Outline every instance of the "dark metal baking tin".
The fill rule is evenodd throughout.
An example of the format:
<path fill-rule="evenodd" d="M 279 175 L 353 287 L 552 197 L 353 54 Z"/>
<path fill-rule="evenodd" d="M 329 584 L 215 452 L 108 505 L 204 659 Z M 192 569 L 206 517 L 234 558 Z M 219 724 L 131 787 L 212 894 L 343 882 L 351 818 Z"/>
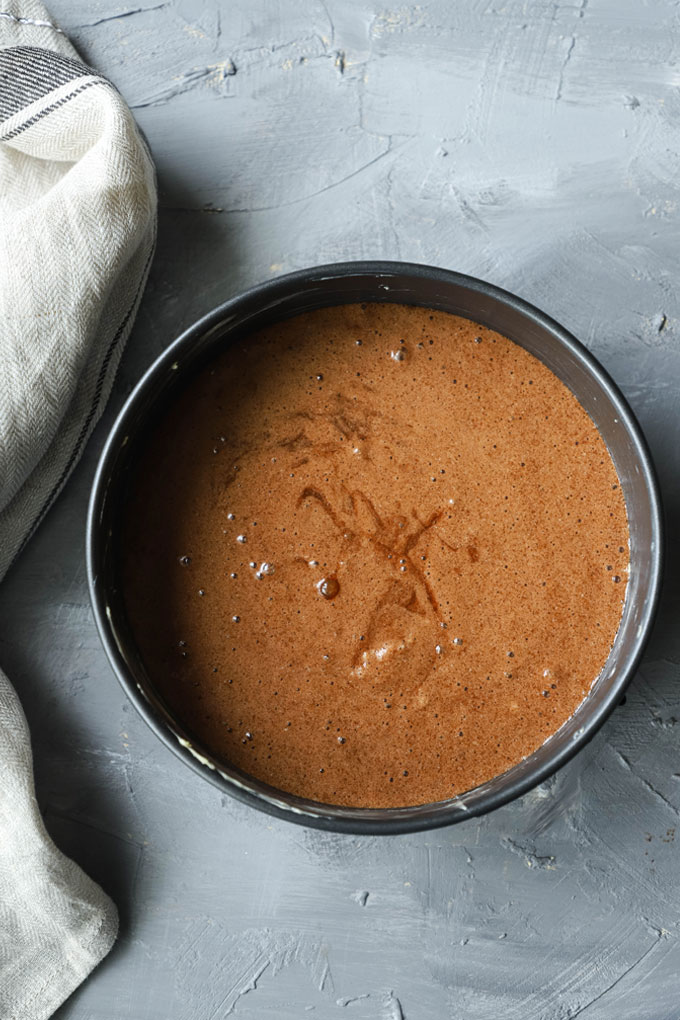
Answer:
<path fill-rule="evenodd" d="M 662 557 L 662 532 L 660 496 L 648 448 L 637 421 L 620 391 L 591 354 L 561 326 L 521 299 L 479 280 L 438 268 L 394 262 L 358 262 L 323 266 L 297 272 L 256 287 L 218 307 L 182 334 L 144 375 L 119 414 L 100 459 L 92 492 L 87 523 L 87 568 L 90 593 L 97 626 L 111 664 L 128 696 L 152 729 L 186 764 L 226 793 L 275 816 L 322 829 L 363 834 L 394 834 L 448 825 L 490 811 L 532 789 L 572 758 L 593 736 L 619 702 L 638 663 L 651 628 L 660 588 Z M 573 716 L 533 754 L 500 776 L 452 800 L 395 809 L 350 808 L 309 801 L 275 789 L 217 759 L 173 716 L 147 675 L 127 625 L 119 585 L 119 529 L 127 488 L 137 455 L 157 417 L 192 375 L 233 340 L 269 323 L 324 306 L 365 301 L 401 302 L 459 314 L 504 334 L 538 357 L 570 388 L 596 424 L 609 449 L 621 481 L 630 524 L 631 568 L 621 626 L 605 666 L 587 698 Z"/>

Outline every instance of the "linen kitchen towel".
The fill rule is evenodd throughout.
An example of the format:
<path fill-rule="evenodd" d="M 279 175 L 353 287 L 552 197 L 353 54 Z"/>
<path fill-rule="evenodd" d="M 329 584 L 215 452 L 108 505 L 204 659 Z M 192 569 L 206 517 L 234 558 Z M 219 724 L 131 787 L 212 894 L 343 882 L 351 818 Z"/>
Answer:
<path fill-rule="evenodd" d="M 108 81 L 81 62 L 65 35 L 36 0 L 0 0 L 0 580 L 47 512 L 66 481 L 102 411 L 144 287 L 155 242 L 156 208 L 155 173 L 148 150 L 123 99 Z M 14 690 L 0 670 L 0 1016 L 5 1020 L 40 1020 L 51 1015 L 109 950 L 117 931 L 117 910 L 97 885 L 55 848 L 43 825 L 34 795 L 30 742 L 25 719 Z"/>

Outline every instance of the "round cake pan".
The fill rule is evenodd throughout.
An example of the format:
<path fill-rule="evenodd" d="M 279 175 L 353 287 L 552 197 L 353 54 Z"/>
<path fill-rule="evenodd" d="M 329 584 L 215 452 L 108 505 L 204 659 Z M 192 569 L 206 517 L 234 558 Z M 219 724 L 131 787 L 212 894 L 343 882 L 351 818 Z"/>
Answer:
<path fill-rule="evenodd" d="M 148 370 L 123 407 L 108 438 L 97 469 L 87 520 L 87 571 L 94 616 L 106 653 L 123 688 L 149 726 L 190 768 L 233 797 L 280 818 L 323 829 L 362 834 L 393 834 L 449 825 L 489 811 L 527 792 L 561 767 L 588 742 L 618 704 L 638 664 L 653 621 L 660 588 L 662 556 L 662 524 L 658 488 L 646 441 L 623 395 L 592 355 L 560 325 L 526 302 L 485 282 L 443 269 L 395 262 L 359 262 L 323 266 L 293 273 L 254 288 L 220 306 L 183 333 Z M 309 801 L 262 783 L 217 758 L 197 740 L 171 712 L 147 674 L 126 621 L 119 576 L 122 511 L 138 455 L 155 421 L 193 374 L 234 340 L 270 323 L 326 305 L 377 301 L 423 306 L 467 317 L 510 338 L 546 364 L 571 390 L 594 421 L 608 447 L 622 485 L 630 528 L 630 575 L 620 627 L 605 666 L 583 703 L 569 720 L 538 749 L 515 766 L 478 787 L 446 801 L 400 808 L 353 808 Z"/>

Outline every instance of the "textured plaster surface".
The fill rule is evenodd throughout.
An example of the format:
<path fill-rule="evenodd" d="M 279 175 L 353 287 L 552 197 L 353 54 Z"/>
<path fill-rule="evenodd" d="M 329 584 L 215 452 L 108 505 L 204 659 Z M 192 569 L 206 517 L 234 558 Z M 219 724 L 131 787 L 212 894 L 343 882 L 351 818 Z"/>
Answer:
<path fill-rule="evenodd" d="M 353 0 L 171 0 L 143 5 L 105 0 L 53 0 L 52 12 L 86 59 L 114 81 L 133 109 L 156 157 L 161 191 L 159 250 L 109 411 L 63 496 L 0 589 L 0 661 L 19 691 L 32 728 L 39 799 L 52 835 L 117 899 L 122 931 L 112 955 L 59 1012 L 59 1020 L 221 1020 L 226 1016 L 371 1020 L 574 1020 L 676 1020 L 680 1015 L 680 832 L 680 651 L 677 521 L 680 510 L 680 323 L 677 288 L 680 271 L 680 11 L 670 0 L 464 1 L 387 6 Z M 619 382 L 645 428 L 658 466 L 669 524 L 668 577 L 656 630 L 628 696 L 591 747 L 551 783 L 491 816 L 430 834 L 378 839 L 320 834 L 269 819 L 222 796 L 167 751 L 131 708 L 108 666 L 94 629 L 86 591 L 83 544 L 86 498 L 107 425 L 143 369 L 191 321 L 250 284 L 314 263 L 374 256 L 432 263 L 480 276 L 536 303 L 583 339 Z"/>

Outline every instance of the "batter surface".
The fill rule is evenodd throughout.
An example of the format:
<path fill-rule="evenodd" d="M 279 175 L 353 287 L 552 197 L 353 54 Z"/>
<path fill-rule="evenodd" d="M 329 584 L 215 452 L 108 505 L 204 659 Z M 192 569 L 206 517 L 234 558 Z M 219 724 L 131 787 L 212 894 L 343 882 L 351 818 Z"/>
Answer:
<path fill-rule="evenodd" d="M 124 590 L 129 621 L 153 683 L 193 736 L 222 758 L 278 788 L 317 800 L 355 806 L 411 805 L 449 798 L 498 775 L 536 749 L 572 715 L 604 665 L 620 622 L 629 558 L 625 505 L 613 463 L 595 425 L 568 389 L 537 359 L 501 335 L 456 316 L 392 303 L 338 306 L 289 319 L 234 344 L 190 383 L 160 423 L 143 454 L 125 524 Z"/>

